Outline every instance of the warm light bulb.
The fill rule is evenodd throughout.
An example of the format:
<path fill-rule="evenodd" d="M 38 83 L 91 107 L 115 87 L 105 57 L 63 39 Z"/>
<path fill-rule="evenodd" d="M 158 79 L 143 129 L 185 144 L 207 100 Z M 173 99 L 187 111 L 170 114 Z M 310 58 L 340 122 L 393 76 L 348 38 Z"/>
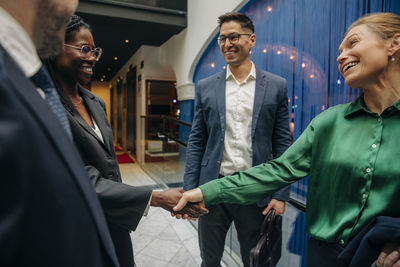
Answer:
<path fill-rule="evenodd" d="M 118 57 L 114 57 L 114 60 L 118 60 Z"/>
<path fill-rule="evenodd" d="M 215 63 L 213 61 L 210 66 L 213 68 L 215 68 Z"/>
<path fill-rule="evenodd" d="M 267 49 L 265 49 L 264 48 L 263 53 L 267 53 Z"/>
<path fill-rule="evenodd" d="M 306 66 L 305 63 L 302 63 L 302 68 L 304 68 Z"/>
<path fill-rule="evenodd" d="M 271 12 L 272 10 L 272 6 L 268 6 L 267 9 L 268 12 Z"/>
<path fill-rule="evenodd" d="M 312 80 L 314 78 L 314 74 L 312 74 L 309 76 Z"/>

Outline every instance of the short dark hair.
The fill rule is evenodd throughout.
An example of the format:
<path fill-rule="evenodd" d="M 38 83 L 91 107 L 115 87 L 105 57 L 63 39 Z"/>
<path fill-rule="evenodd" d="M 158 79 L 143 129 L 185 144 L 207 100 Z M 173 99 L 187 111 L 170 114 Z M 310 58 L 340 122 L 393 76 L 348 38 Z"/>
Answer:
<path fill-rule="evenodd" d="M 76 31 L 80 31 L 81 28 L 84 27 L 91 31 L 91 28 L 89 24 L 84 21 L 81 17 L 75 14 L 73 15 L 72 15 L 70 23 L 67 26 L 65 34 L 65 40 L 66 42 L 70 40 L 72 37 L 74 32 Z"/>
<path fill-rule="evenodd" d="M 236 12 L 228 12 L 218 17 L 219 28 L 221 28 L 222 24 L 226 22 L 232 21 L 236 21 L 240 23 L 242 28 L 251 30 L 252 33 L 254 33 L 254 26 L 253 22 L 247 15 Z"/>

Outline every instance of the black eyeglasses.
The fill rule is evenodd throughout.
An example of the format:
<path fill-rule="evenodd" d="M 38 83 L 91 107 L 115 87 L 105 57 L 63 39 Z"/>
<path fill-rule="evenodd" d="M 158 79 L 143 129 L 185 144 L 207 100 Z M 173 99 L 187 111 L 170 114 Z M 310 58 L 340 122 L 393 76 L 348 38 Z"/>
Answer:
<path fill-rule="evenodd" d="M 239 40 L 240 36 L 245 35 L 250 37 L 253 34 L 244 34 L 236 33 L 232 33 L 227 36 L 223 35 L 220 35 L 217 39 L 218 44 L 220 45 L 224 45 L 227 39 L 228 39 L 231 44 L 236 44 Z"/>
<path fill-rule="evenodd" d="M 86 44 L 81 46 L 82 47 L 70 45 L 68 44 L 64 44 L 64 46 L 70 47 L 75 49 L 80 50 L 81 53 L 84 57 L 89 58 L 91 53 L 93 54 L 97 61 L 99 60 L 102 54 L 102 49 L 98 47 L 97 47 L 93 49 L 92 50 L 91 46 L 87 45 Z"/>

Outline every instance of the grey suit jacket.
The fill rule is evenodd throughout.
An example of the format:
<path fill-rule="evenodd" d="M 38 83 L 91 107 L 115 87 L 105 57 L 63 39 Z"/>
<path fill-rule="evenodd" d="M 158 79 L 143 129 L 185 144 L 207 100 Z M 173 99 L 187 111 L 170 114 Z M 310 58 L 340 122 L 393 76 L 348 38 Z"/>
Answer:
<path fill-rule="evenodd" d="M 0 167 L 1 171 L 0 202 L 0 266 L 28 266 L 57 267 L 118 266 L 114 248 L 100 204 L 86 173 L 81 157 L 50 107 L 38 94 L 35 86 L 0 45 Z"/>
<path fill-rule="evenodd" d="M 184 190 L 189 190 L 219 177 L 224 144 L 226 114 L 225 99 L 226 70 L 198 82 L 196 94 L 196 109 L 186 153 L 186 164 L 184 176 Z M 251 132 L 252 139 L 253 159 L 252 166 L 266 162 L 281 155 L 291 143 L 288 113 L 288 104 L 286 80 L 280 77 L 256 68 L 256 83 Z M 289 188 L 285 187 L 271 196 L 279 200 L 288 200 Z M 268 197 L 260 202 L 259 206 L 267 205 L 271 199 Z"/>
<path fill-rule="evenodd" d="M 98 195 L 108 222 L 127 230 L 135 230 L 140 220 L 149 201 L 152 190 L 147 187 L 135 187 L 122 183 L 121 176 L 115 152 L 112 130 L 107 118 L 104 101 L 89 91 L 78 85 L 80 94 L 84 100 L 87 109 L 96 122 L 103 136 L 104 144 L 99 138 L 94 131 L 86 122 L 75 108 L 67 96 L 61 92 L 62 102 L 67 111 L 67 115 L 70 122 L 74 142 L 82 157 L 92 182 Z"/>

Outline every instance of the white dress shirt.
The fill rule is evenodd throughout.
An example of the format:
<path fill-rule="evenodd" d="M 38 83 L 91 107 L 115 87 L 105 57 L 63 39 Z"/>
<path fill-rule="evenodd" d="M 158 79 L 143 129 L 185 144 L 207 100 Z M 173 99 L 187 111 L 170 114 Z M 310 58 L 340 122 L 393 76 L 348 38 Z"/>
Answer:
<path fill-rule="evenodd" d="M 252 167 L 252 142 L 251 135 L 253 110 L 256 80 L 256 70 L 252 61 L 252 67 L 250 72 L 247 77 L 243 82 L 239 83 L 230 70 L 228 65 L 226 69 L 226 121 L 224 145 L 220 174 L 226 176 L 238 171 L 243 171 Z"/>
<path fill-rule="evenodd" d="M 20 67 L 27 77 L 31 77 L 39 70 L 42 65 L 38 55 L 35 47 L 31 39 L 27 33 L 17 21 L 2 8 L 0 6 L 0 43 L 7 52 L 12 58 Z"/>

